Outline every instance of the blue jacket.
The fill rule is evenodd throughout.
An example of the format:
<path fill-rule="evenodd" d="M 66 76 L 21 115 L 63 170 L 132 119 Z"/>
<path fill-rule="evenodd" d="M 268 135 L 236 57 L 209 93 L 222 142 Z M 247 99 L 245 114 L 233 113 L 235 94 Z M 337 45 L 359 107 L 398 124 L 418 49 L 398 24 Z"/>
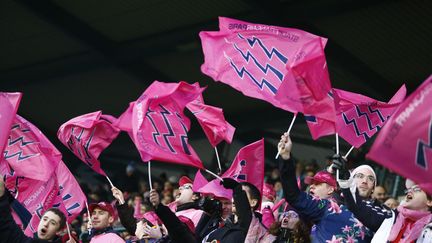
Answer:
<path fill-rule="evenodd" d="M 314 224 L 311 233 L 312 242 L 360 242 L 370 242 L 372 238 L 372 233 L 358 220 L 354 216 L 344 205 L 340 205 L 333 199 L 318 199 L 300 190 L 297 185 L 295 173 L 295 166 L 292 160 L 286 161 L 280 160 L 279 165 L 285 200 L 298 212 L 302 220 L 310 221 Z"/>

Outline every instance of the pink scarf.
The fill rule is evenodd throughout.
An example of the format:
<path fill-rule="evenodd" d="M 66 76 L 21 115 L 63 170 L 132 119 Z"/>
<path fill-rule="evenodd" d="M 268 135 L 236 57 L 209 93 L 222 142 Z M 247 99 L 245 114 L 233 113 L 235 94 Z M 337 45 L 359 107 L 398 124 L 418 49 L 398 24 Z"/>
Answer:
<path fill-rule="evenodd" d="M 388 239 L 390 242 L 396 239 L 405 221 L 409 219 L 415 222 L 410 229 L 407 227 L 404 233 L 404 242 L 411 242 L 417 239 L 420 235 L 425 225 L 429 223 L 432 217 L 432 213 L 428 212 L 413 210 L 402 207 L 404 206 L 399 206 L 397 209 L 399 213 L 396 220 L 395 224 L 393 226 Z"/>

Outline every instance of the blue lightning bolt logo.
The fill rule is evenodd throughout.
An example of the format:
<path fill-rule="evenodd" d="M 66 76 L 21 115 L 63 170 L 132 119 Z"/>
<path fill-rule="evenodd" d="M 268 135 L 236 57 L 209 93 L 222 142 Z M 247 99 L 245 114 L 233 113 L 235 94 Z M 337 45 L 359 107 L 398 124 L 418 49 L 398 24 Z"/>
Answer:
<path fill-rule="evenodd" d="M 262 90 L 263 90 L 264 86 L 268 88 L 273 94 L 276 94 L 277 90 L 277 88 L 273 86 L 270 82 L 263 78 L 261 81 L 259 81 L 248 71 L 243 67 L 240 69 L 236 66 L 230 57 L 226 56 L 226 59 L 227 57 L 229 61 L 231 66 L 233 67 L 237 74 L 242 80 L 245 74 Z"/>
<path fill-rule="evenodd" d="M 366 132 L 361 132 L 360 129 L 359 129 L 355 119 L 348 119 L 345 113 L 342 113 L 342 116 L 344 121 L 346 125 L 353 124 L 355 132 L 358 137 L 361 136 L 363 136 L 365 140 L 369 139 L 370 138 L 367 134 Z"/>
<path fill-rule="evenodd" d="M 260 64 L 252 54 L 248 51 L 247 51 L 246 55 L 234 42 L 234 47 L 249 64 L 249 60 L 252 59 L 256 66 L 265 74 L 267 74 L 268 70 L 271 70 L 278 78 L 281 82 L 283 80 L 283 76 L 284 76 L 279 70 L 267 63 L 265 67 Z"/>
<path fill-rule="evenodd" d="M 188 147 L 187 141 L 188 141 L 187 131 L 188 131 L 185 124 L 184 125 L 183 120 L 181 116 L 176 112 L 175 114 L 179 120 L 184 132 L 184 134 L 180 135 L 180 137 L 182 145 L 184 151 L 187 155 L 191 155 L 191 153 Z"/>
<path fill-rule="evenodd" d="M 11 129 L 11 133 L 16 129 L 20 131 L 19 134 L 21 134 L 19 137 L 14 139 L 10 136 L 9 137 L 7 145 L 7 151 L 5 148 L 4 155 L 4 159 L 10 159 L 16 157 L 17 157 L 17 161 L 22 161 L 32 157 L 34 157 L 38 155 L 38 153 L 34 154 L 23 155 L 23 150 L 21 149 L 13 154 L 10 150 L 12 146 L 16 144 L 21 148 L 26 146 L 29 145 L 37 143 L 36 141 L 25 140 L 29 138 L 25 136 L 25 133 L 30 132 L 30 129 L 21 127 L 21 124 L 14 124 Z"/>
<path fill-rule="evenodd" d="M 260 39 L 256 37 L 252 37 L 252 39 L 247 38 L 243 37 L 241 34 L 237 34 L 240 39 L 246 40 L 249 45 L 252 49 L 257 42 L 266 55 L 270 60 L 272 59 L 273 55 L 277 56 L 279 60 L 285 64 L 288 62 L 288 58 L 286 57 L 274 47 L 269 51 L 267 47 L 264 45 Z"/>
<path fill-rule="evenodd" d="M 160 137 L 160 133 L 153 119 L 150 114 L 154 113 L 154 111 L 150 109 L 150 105 L 146 113 L 147 120 L 148 119 L 151 123 L 154 130 L 154 132 L 152 134 L 153 139 L 156 144 L 160 146 L 159 142 L 157 138 L 159 135 Z"/>
<path fill-rule="evenodd" d="M 167 115 L 172 115 L 172 113 L 167 110 L 164 106 L 160 105 L 159 105 L 162 110 L 160 113 L 162 116 L 166 126 L 168 130 L 168 133 L 162 134 L 166 144 L 172 153 L 176 153 L 169 140 L 168 137 L 175 137 L 173 130 L 168 118 L 167 119 Z"/>

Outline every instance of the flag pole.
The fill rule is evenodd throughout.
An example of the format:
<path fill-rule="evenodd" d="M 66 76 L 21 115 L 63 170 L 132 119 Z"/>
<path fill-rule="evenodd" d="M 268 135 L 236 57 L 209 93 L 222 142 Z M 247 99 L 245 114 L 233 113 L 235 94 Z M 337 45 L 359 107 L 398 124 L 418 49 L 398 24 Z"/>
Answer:
<path fill-rule="evenodd" d="M 289 127 L 287 131 L 288 135 L 289 134 L 291 130 L 296 119 L 297 113 L 293 115 L 293 117 Z M 278 159 L 279 156 L 281 151 L 278 149 L 278 152 L 275 158 L 276 159 Z"/>
<path fill-rule="evenodd" d="M 70 241 L 72 238 L 69 226 L 69 224 L 70 223 L 66 222 L 67 229 L 69 238 Z"/>
<path fill-rule="evenodd" d="M 89 220 L 89 221 L 92 226 L 92 222 L 90 213 L 87 201 L 86 199 L 85 203 L 86 207 Z"/>
<path fill-rule="evenodd" d="M 218 153 L 217 146 L 214 147 L 217 160 L 218 163 L 219 173 L 222 173 L 221 165 L 220 160 Z"/>
<path fill-rule="evenodd" d="M 149 184 L 150 190 L 153 190 L 151 175 L 151 162 L 149 159 L 148 164 L 148 172 Z"/>
<path fill-rule="evenodd" d="M 339 154 L 339 138 L 338 133 L 335 134 L 336 140 L 336 154 Z"/>
<path fill-rule="evenodd" d="M 107 175 L 105 176 L 109 183 L 112 189 L 113 187 L 114 189 L 114 186 L 112 182 L 108 176 Z"/>
<path fill-rule="evenodd" d="M 347 153 L 343 156 L 343 159 L 346 159 L 352 151 L 354 148 L 354 146 L 351 146 L 351 147 Z"/>
<path fill-rule="evenodd" d="M 214 173 L 207 169 L 205 169 L 205 171 L 213 176 L 221 181 L 223 181 L 223 178 L 222 178 Z"/>

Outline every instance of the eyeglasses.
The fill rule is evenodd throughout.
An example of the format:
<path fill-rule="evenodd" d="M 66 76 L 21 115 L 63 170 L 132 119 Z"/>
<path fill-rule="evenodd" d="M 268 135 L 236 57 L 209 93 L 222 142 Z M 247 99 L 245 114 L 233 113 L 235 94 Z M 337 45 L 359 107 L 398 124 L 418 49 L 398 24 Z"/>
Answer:
<path fill-rule="evenodd" d="M 299 216 L 296 212 L 292 211 L 287 211 L 289 212 L 285 212 L 282 214 L 282 218 L 286 217 L 293 218 L 298 218 Z"/>
<path fill-rule="evenodd" d="M 362 173 L 358 173 L 354 175 L 354 178 L 362 179 L 366 177 L 367 181 L 374 183 L 375 183 L 375 179 L 372 175 L 366 176 Z"/>
<path fill-rule="evenodd" d="M 404 193 L 407 194 L 410 192 L 414 193 L 417 192 L 421 192 L 422 190 L 421 188 L 417 186 L 414 186 L 410 188 L 404 190 Z"/>
<path fill-rule="evenodd" d="M 180 186 L 179 189 L 192 189 L 192 185 L 182 185 L 184 186 Z"/>

